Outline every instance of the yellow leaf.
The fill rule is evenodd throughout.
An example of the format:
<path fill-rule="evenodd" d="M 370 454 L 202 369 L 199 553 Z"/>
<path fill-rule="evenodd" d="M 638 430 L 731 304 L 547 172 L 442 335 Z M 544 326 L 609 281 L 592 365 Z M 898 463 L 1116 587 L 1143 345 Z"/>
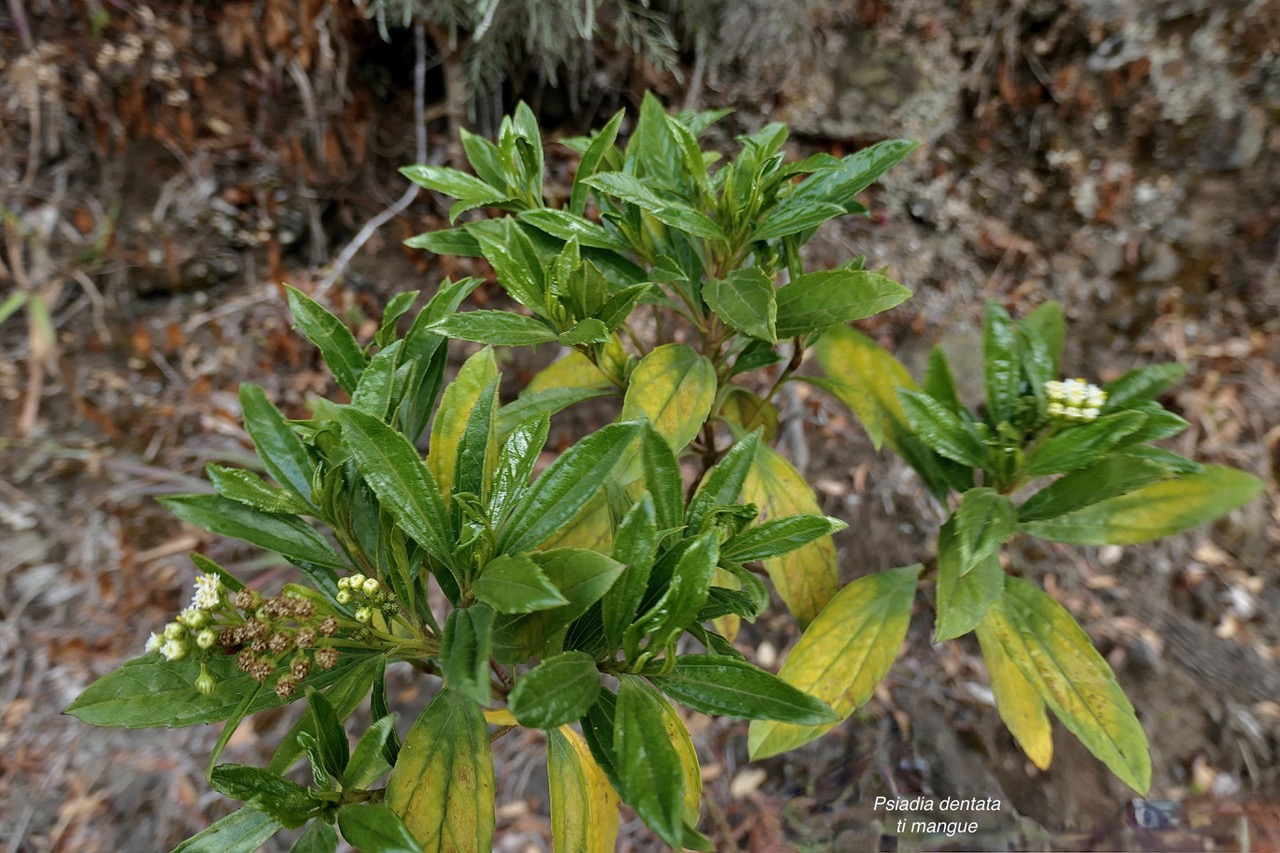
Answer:
<path fill-rule="evenodd" d="M 468 417 L 484 389 L 498 374 L 492 348 L 486 347 L 469 358 L 460 369 L 457 378 L 444 390 L 438 410 L 433 421 L 427 462 L 447 503 L 451 495 L 459 446 L 467 424 Z"/>
<path fill-rule="evenodd" d="M 790 553 L 762 561 L 781 598 L 802 628 L 811 622 L 835 595 L 839 585 L 839 574 L 834 543 L 830 537 L 823 537 Z M 762 443 L 758 448 L 744 485 L 741 498 L 744 503 L 755 503 L 760 509 L 759 522 L 794 515 L 822 515 L 813 491 L 805 480 L 784 458 Z"/>
<path fill-rule="evenodd" d="M 727 388 L 728 392 L 721 403 L 718 413 L 719 417 L 739 426 L 745 432 L 749 432 L 757 427 L 763 427 L 763 440 L 768 443 L 775 438 L 779 427 L 778 412 L 773 404 L 765 401 L 755 394 L 740 386 L 730 384 Z"/>
<path fill-rule="evenodd" d="M 612 539 L 612 523 L 606 494 L 603 491 L 594 498 L 567 524 L 540 546 L 541 550 L 565 547 L 585 548 L 603 553 L 609 553 Z"/>
<path fill-rule="evenodd" d="M 684 344 L 668 344 L 655 349 L 642 359 L 630 376 L 620 420 L 647 418 L 678 454 L 697 434 L 708 417 L 716 396 L 717 384 L 715 369 L 710 360 Z"/>
<path fill-rule="evenodd" d="M 894 663 L 908 628 L 920 564 L 871 574 L 853 582 L 841 589 L 807 629 L 780 669 L 779 677 L 798 689 L 828 703 L 844 719 L 867 700 Z M 768 757 L 790 750 L 817 738 L 839 723 L 805 726 L 758 719 L 750 724 L 748 746 L 752 760 Z"/>
<path fill-rule="evenodd" d="M 619 819 L 618 810 L 619 798 L 594 758 L 582 736 L 567 725 L 548 732 L 548 777 L 550 792 L 553 849 L 586 853 L 611 853 L 615 848 Z"/>
<path fill-rule="evenodd" d="M 689 826 L 696 826 L 699 820 L 702 788 L 702 779 L 696 752 L 687 728 L 670 703 L 658 696 L 663 720 L 670 740 L 678 755 L 685 782 L 684 789 L 684 819 Z"/>
<path fill-rule="evenodd" d="M 553 388 L 597 388 L 604 389 L 613 387 L 606 376 L 582 353 L 575 350 L 535 374 L 523 392 L 527 394 Z"/>
<path fill-rule="evenodd" d="M 387 805 L 400 816 L 426 853 L 487 853 L 491 850 L 495 820 L 494 797 L 494 769 L 485 719 L 477 703 L 446 687 L 433 700 L 411 727 L 390 777 L 386 797 Z"/>
<path fill-rule="evenodd" d="M 885 350 L 862 333 L 842 325 L 829 328 L 815 346 L 818 360 L 827 378 L 823 384 L 857 415 L 877 450 L 885 440 L 890 447 L 901 453 L 899 437 L 910 432 L 904 411 L 897 395 L 898 389 L 918 390 L 918 386 L 902 364 Z"/>
<path fill-rule="evenodd" d="M 737 636 L 741 625 L 741 617 L 734 613 L 729 613 L 711 620 L 716 632 L 724 636 L 729 643 L 733 643 Z M 735 590 L 740 590 L 742 586 L 741 581 L 731 573 L 721 568 L 716 568 L 713 585 Z"/>
<path fill-rule="evenodd" d="M 1088 749 L 1124 782 L 1143 795 L 1149 790 L 1151 767 L 1146 737 L 1131 705 L 1106 662 L 1094 648 L 1088 636 L 1065 609 L 1035 585 L 1017 578 L 1007 577 L 1004 596 L 992 605 L 984 621 L 1009 657 L 1057 717 Z"/>
<path fill-rule="evenodd" d="M 1033 685 L 1024 677 L 1016 665 L 1008 656 L 1003 645 L 995 635 L 989 623 L 985 620 L 976 627 L 976 633 L 989 674 L 991 687 L 999 715 L 1024 752 L 1039 769 L 1048 770 L 1053 754 L 1052 730 L 1043 701 Z"/>
<path fill-rule="evenodd" d="M 490 725 L 503 726 L 517 726 L 518 722 L 510 711 L 505 708 L 499 708 L 495 709 L 484 709 L 483 713 L 486 723 Z"/>

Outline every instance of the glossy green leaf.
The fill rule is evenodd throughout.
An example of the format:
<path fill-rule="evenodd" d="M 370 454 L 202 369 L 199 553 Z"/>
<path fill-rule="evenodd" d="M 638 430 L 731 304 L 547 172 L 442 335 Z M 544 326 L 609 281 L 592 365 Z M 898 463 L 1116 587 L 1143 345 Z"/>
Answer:
<path fill-rule="evenodd" d="M 688 506 L 687 525 L 692 530 L 700 530 L 705 517 L 713 507 L 738 505 L 744 486 L 756 461 L 757 454 L 763 450 L 760 444 L 760 431 L 758 430 L 735 442 L 701 481 Z M 663 515 L 659 512 L 659 524 L 664 525 Z"/>
<path fill-rule="evenodd" d="M 316 302 L 297 289 L 286 285 L 288 302 L 297 328 L 317 347 L 339 386 L 350 395 L 355 391 L 361 373 L 367 363 L 366 357 L 349 328 L 340 320 Z"/>
<path fill-rule="evenodd" d="M 826 202 L 802 202 L 794 204 L 783 204 L 774 209 L 751 234 L 750 240 L 766 240 L 795 234 L 815 228 L 829 220 L 843 215 L 847 212 L 843 206 Z"/>
<path fill-rule="evenodd" d="M 345 790 L 366 789 L 389 771 L 392 766 L 386 759 L 387 749 L 395 735 L 396 716 L 389 714 L 379 718 L 365 731 L 352 754 L 341 781 Z"/>
<path fill-rule="evenodd" d="M 549 420 L 544 416 L 526 422 L 515 428 L 507 435 L 499 453 L 490 494 L 489 517 L 494 527 L 501 527 L 505 522 L 508 512 L 527 487 L 549 431 Z M 499 431 L 503 427 L 499 418 Z"/>
<path fill-rule="evenodd" d="M 579 719 L 594 703 L 601 689 L 600 674 L 592 657 L 582 652 L 570 651 L 541 660 L 539 664 L 519 678 L 508 698 L 509 708 L 521 725 L 533 728 L 554 729 Z"/>
<path fill-rule="evenodd" d="M 959 574 L 964 575 L 977 563 L 998 552 L 1000 547 L 1013 535 L 1016 527 L 1016 510 L 1008 498 L 988 487 L 980 487 L 965 492 L 954 515 Z"/>
<path fill-rule="evenodd" d="M 841 205 L 846 211 L 854 212 L 860 207 L 853 198 L 876 181 L 884 172 L 904 159 L 920 145 L 916 142 L 902 139 L 882 141 L 841 159 L 839 168 L 823 170 L 802 181 L 779 207 L 779 212 L 791 207 L 814 202 L 827 202 Z"/>
<path fill-rule="evenodd" d="M 443 229 L 416 235 L 403 241 L 405 246 L 432 252 L 436 254 L 478 258 L 483 256 L 481 245 L 464 226 L 455 228 Z"/>
<path fill-rule="evenodd" d="M 498 543 L 499 553 L 517 553 L 528 550 L 542 543 L 577 514 L 598 491 L 634 440 L 640 426 L 634 423 L 617 423 L 609 425 L 579 441 L 558 457 L 535 481 L 514 507 L 509 521 L 502 531 Z"/>
<path fill-rule="evenodd" d="M 470 232 L 477 240 L 485 257 L 493 267 L 499 282 L 516 301 L 535 312 L 544 310 L 544 283 L 540 263 L 528 237 L 515 222 L 508 218 L 494 221 L 492 230 L 473 227 Z"/>
<path fill-rule="evenodd" d="M 946 354 L 940 346 L 936 346 L 931 349 L 923 382 L 923 393 L 940 403 L 956 415 L 961 415 L 963 409 Z"/>
<path fill-rule="evenodd" d="M 829 537 L 822 537 L 779 556 L 764 558 L 763 563 L 780 597 L 802 628 L 818 615 L 839 589 L 839 571 L 834 543 Z M 779 454 L 767 446 L 760 445 L 742 487 L 742 501 L 758 505 L 760 523 L 796 516 L 822 515 L 816 496 L 804 477 Z"/>
<path fill-rule="evenodd" d="M 683 848 L 689 849 L 713 851 L 708 842 L 694 828 L 700 819 L 702 786 L 702 777 L 696 751 L 687 728 L 673 706 L 668 702 L 647 682 L 636 678 L 636 684 L 653 698 L 662 718 L 669 742 L 675 749 L 684 781 L 682 802 L 684 827 Z"/>
<path fill-rule="evenodd" d="M 467 158 L 477 176 L 491 188 L 500 189 L 505 188 L 506 181 L 502 171 L 499 152 L 496 146 L 486 138 L 472 133 L 465 128 L 459 128 L 459 135 Z"/>
<path fill-rule="evenodd" d="M 957 514 L 948 520 L 940 530 L 938 546 L 938 578 L 936 592 L 937 619 L 935 625 L 935 642 L 942 642 L 968 633 L 980 623 L 987 610 L 1002 594 L 1004 573 L 997 552 L 1002 539 L 987 547 L 974 547 L 974 539 L 981 541 L 981 534 L 967 536 Z M 993 536 L 986 539 L 989 543 L 998 538 Z"/>
<path fill-rule="evenodd" d="M 553 415 L 578 402 L 612 394 L 611 387 L 606 388 L 552 387 L 530 393 L 526 391 L 514 401 L 503 406 L 498 413 L 498 433 L 502 436 L 509 435 L 516 426 L 526 421 L 546 415 Z"/>
<path fill-rule="evenodd" d="M 1031 522 L 1054 518 L 1111 498 L 1128 493 L 1167 478 L 1170 474 L 1166 467 L 1153 460 L 1121 451 L 1106 456 L 1096 463 L 1058 478 L 1028 498 L 1018 509 L 1018 519 L 1022 522 Z"/>
<path fill-rule="evenodd" d="M 623 675 L 621 679 L 614 722 L 613 747 L 618 761 L 617 772 L 623 783 L 622 797 L 662 840 L 677 848 L 682 846 L 685 779 L 679 756 L 669 737 L 665 724 L 661 698 L 636 677 Z"/>
<path fill-rule="evenodd" d="M 390 409 L 400 401 L 395 399 L 396 391 L 396 378 L 402 346 L 402 342 L 392 342 L 380 350 L 370 361 L 362 373 L 356 388 L 351 397 L 351 403 L 353 407 L 379 418 L 385 420 Z"/>
<path fill-rule="evenodd" d="M 716 222 L 705 214 L 682 203 L 661 199 L 636 178 L 619 172 L 601 172 L 584 181 L 591 187 L 605 194 L 635 205 L 649 213 L 660 222 L 695 237 L 724 240 L 728 238 Z"/>
<path fill-rule="evenodd" d="M 342 778 L 350 758 L 350 745 L 340 717 L 332 705 L 324 695 L 313 688 L 308 688 L 306 693 L 315 736 L 323 769 L 333 779 L 338 780 Z"/>
<path fill-rule="evenodd" d="M 1159 482 L 1055 517 L 1019 524 L 1019 530 L 1044 539 L 1081 545 L 1130 544 L 1149 541 L 1177 533 L 1222 516 L 1254 499 L 1265 489 L 1264 483 L 1256 477 L 1235 469 L 1218 466 L 1206 466 L 1202 473 Z"/>
<path fill-rule="evenodd" d="M 466 414 L 466 423 L 458 449 L 453 480 L 453 490 L 455 494 L 467 494 L 477 496 L 482 502 L 487 501 L 498 459 L 498 440 L 496 428 L 498 378 L 494 377 L 483 389 L 471 411 Z"/>
<path fill-rule="evenodd" d="M 385 658 L 366 658 L 359 665 L 346 668 L 341 676 L 324 686 L 325 695 L 341 719 L 347 718 L 364 699 L 369 696 L 377 675 L 385 666 Z M 305 752 L 299 738 L 304 734 L 315 735 L 315 719 L 309 714 L 302 714 L 280 742 L 267 767 L 269 771 L 284 775 Z M 273 695 L 273 691 L 263 691 Z"/>
<path fill-rule="evenodd" d="M 337 830 L 322 819 L 316 819 L 308 823 L 305 829 L 291 848 L 289 853 L 336 853 L 339 840 Z"/>
<path fill-rule="evenodd" d="M 526 554 L 498 556 L 486 564 L 472 587 L 473 594 L 501 613 L 527 613 L 565 605 L 569 602 L 544 574 L 539 565 Z"/>
<path fill-rule="evenodd" d="M 1031 476 L 1040 476 L 1079 469 L 1098 461 L 1109 451 L 1123 442 L 1125 438 L 1141 429 L 1147 418 L 1142 412 L 1124 411 L 1102 416 L 1093 422 L 1068 426 L 1040 443 L 1030 454 L 1026 466 L 1026 473 Z"/>
<path fill-rule="evenodd" d="M 1103 389 L 1108 396 L 1103 409 L 1108 412 L 1120 410 L 1145 401 L 1152 400 L 1183 377 L 1188 370 L 1184 364 L 1168 363 L 1142 367 L 1128 372 L 1114 381 L 1105 385 Z"/>
<path fill-rule="evenodd" d="M 650 676 L 650 681 L 666 694 L 693 709 L 705 714 L 743 719 L 771 719 L 803 725 L 816 725 L 835 722 L 840 718 L 823 702 L 805 694 L 775 676 L 744 661 L 712 654 L 684 655 L 677 658 L 675 667 L 668 675 Z"/>
<path fill-rule="evenodd" d="M 580 346 L 599 343 L 605 343 L 612 339 L 611 332 L 604 322 L 595 318 L 589 318 L 576 323 L 571 330 L 560 333 L 558 337 L 559 342 L 566 346 Z"/>
<path fill-rule="evenodd" d="M 991 622 L 985 620 L 977 625 L 976 633 L 989 675 L 991 688 L 1000 717 L 1026 755 L 1041 771 L 1049 769 L 1053 754 L 1052 730 L 1043 700 L 1033 684 L 1024 677 L 992 629 Z"/>
<path fill-rule="evenodd" d="M 708 531 L 690 542 L 677 561 L 661 596 L 624 634 L 624 643 L 630 658 L 641 637 L 648 636 L 647 655 L 653 657 L 673 643 L 693 621 L 706 601 L 719 557 L 718 532 Z"/>
<path fill-rule="evenodd" d="M 1033 584 L 1011 576 L 1005 580 L 1005 595 L 988 610 L 987 626 L 1026 679 L 1067 728 L 1120 779 L 1143 795 L 1150 787 L 1151 767 L 1146 738 L 1130 703 L 1104 659 L 1097 653 L 1086 634 L 1064 608 Z"/>
<path fill-rule="evenodd" d="M 254 853 L 283 827 L 281 823 L 265 813 L 254 808 L 244 807 L 220 819 L 201 832 L 187 839 L 173 849 L 172 853 Z"/>
<path fill-rule="evenodd" d="M 399 816 L 426 853 L 489 853 L 495 824 L 494 797 L 494 769 L 487 728 L 479 704 L 446 687 L 421 714 L 408 732 L 386 791 L 386 804 Z"/>
<path fill-rule="evenodd" d="M 448 565 L 452 562 L 448 517 L 441 492 L 427 464 L 405 437 L 377 419 L 352 409 L 338 411 L 343 430 L 343 442 L 360 472 L 385 509 L 391 513 L 404 531 L 413 538 L 430 554 Z"/>
<path fill-rule="evenodd" d="M 356 803 L 342 807 L 337 813 L 337 822 L 345 840 L 362 853 L 420 853 L 423 849 L 398 814 L 384 803 Z"/>
<path fill-rule="evenodd" d="M 734 271 L 722 279 L 710 279 L 703 286 L 701 295 L 718 317 L 731 327 L 746 335 L 771 342 L 777 342 L 777 314 L 776 291 L 772 280 L 756 267 L 751 267 Z"/>
<path fill-rule="evenodd" d="M 1061 305 L 1056 301 L 1048 301 L 1030 312 L 1020 322 L 1021 326 L 1044 342 L 1045 349 L 1050 359 L 1052 376 L 1056 377 L 1061 372 L 1061 358 L 1065 337 L 1065 323 Z"/>
<path fill-rule="evenodd" d="M 575 238 L 582 246 L 624 251 L 630 249 L 625 242 L 606 231 L 602 226 L 570 211 L 547 208 L 522 211 L 517 217 L 522 221 L 565 242 Z"/>
<path fill-rule="evenodd" d="M 614 853 L 618 829 L 618 796 L 595 760 L 582 736 L 567 726 L 548 732 L 548 757 L 547 768 L 550 797 L 552 843 L 554 850 L 577 851 L 584 853 Z"/>
<path fill-rule="evenodd" d="M 929 447 L 940 455 L 972 468 L 983 468 L 986 461 L 986 447 L 974 429 L 950 408 L 927 394 L 906 389 L 899 389 L 898 396 L 904 413 L 916 435 Z"/>
<path fill-rule="evenodd" d="M 809 626 L 782 666 L 778 677 L 799 690 L 830 705 L 842 719 L 868 700 L 897 657 L 908 627 L 920 566 L 915 565 L 868 575 L 845 586 Z M 778 754 L 809 742 L 831 729 L 833 725 L 799 726 L 788 723 L 757 720 L 750 724 L 748 746 L 753 761 Z"/>
<path fill-rule="evenodd" d="M 996 302 L 988 300 L 984 317 L 983 344 L 984 386 L 989 419 L 994 425 L 1011 419 L 1020 384 L 1020 372 L 1017 357 L 1016 339 L 1013 322 L 1006 310 Z"/>
<path fill-rule="evenodd" d="M 266 513 L 295 515 L 308 513 L 312 510 L 309 505 L 291 492 L 269 485 L 259 476 L 248 470 L 229 468 L 210 463 L 206 467 L 206 472 L 217 493 L 221 496 Z"/>
<path fill-rule="evenodd" d="M 912 296 L 908 289 L 882 275 L 862 270 L 837 269 L 799 276 L 777 291 L 777 334 L 779 338 L 787 338 L 820 330 L 832 325 L 865 318 L 894 307 Z"/>
<path fill-rule="evenodd" d="M 345 567 L 345 563 L 318 532 L 295 516 L 261 512 L 237 502 L 215 495 L 172 495 L 157 500 L 182 520 L 216 534 L 239 539 L 285 556 L 328 568 Z"/>
<path fill-rule="evenodd" d="M 454 381 L 445 389 L 432 424 L 430 441 L 426 463 L 445 503 L 449 503 L 458 469 L 460 452 L 470 415 L 477 406 L 484 390 L 499 378 L 493 350 L 485 348 L 468 358 L 460 369 Z"/>
<path fill-rule="evenodd" d="M 267 813 L 286 828 L 297 828 L 318 812 L 322 805 L 311 790 L 261 768 L 246 765 L 224 764 L 214 768 L 210 781 L 216 790 L 228 797 L 243 801 L 246 805 Z"/>
<path fill-rule="evenodd" d="M 646 423 L 642 429 L 640 440 L 642 464 L 647 491 L 652 496 L 658 529 L 670 529 L 683 525 L 685 508 L 683 477 L 677 460 L 668 442 L 650 423 Z"/>
<path fill-rule="evenodd" d="M 588 194 L 590 187 L 585 183 L 586 179 L 594 175 L 606 161 L 608 152 L 612 150 L 625 113 L 623 109 L 612 116 L 602 129 L 595 134 L 591 142 L 583 153 L 572 184 L 569 205 L 570 212 L 580 215 L 584 213 Z"/>
<path fill-rule="evenodd" d="M 655 348 L 643 358 L 631 374 L 624 400 L 621 418 L 625 420 L 647 419 L 678 453 L 697 435 L 706 419 L 714 402 L 717 388 L 715 369 L 710 360 L 684 344 L 669 344 Z"/>
<path fill-rule="evenodd" d="M 455 608 L 448 617 L 441 640 L 440 653 L 443 674 L 449 686 L 461 694 L 481 704 L 487 704 L 490 698 L 489 665 L 491 631 L 495 618 L 493 610 L 485 603 L 474 603 L 470 606 Z"/>
<path fill-rule="evenodd" d="M 460 200 L 477 199 L 485 199 L 504 196 L 505 192 L 501 188 L 493 186 L 474 176 L 452 168 L 419 164 L 404 167 L 400 169 L 401 174 L 420 186 Z"/>
<path fill-rule="evenodd" d="M 314 466 L 301 440 L 285 422 L 282 414 L 267 398 L 261 386 L 243 382 L 238 393 L 245 426 L 267 471 L 277 482 L 305 501 L 310 502 Z"/>
<path fill-rule="evenodd" d="M 605 636 L 610 647 L 616 648 L 620 646 L 626 629 L 634 620 L 644 596 L 658 543 L 658 529 L 655 505 L 652 495 L 646 491 L 640 501 L 633 505 L 619 524 L 613 543 L 613 558 L 626 566 L 618 579 L 602 599 L 601 617 Z"/>
<path fill-rule="evenodd" d="M 828 536 L 845 529 L 848 525 L 839 519 L 818 515 L 792 515 L 768 520 L 747 530 L 728 541 L 722 550 L 722 557 L 738 562 L 748 562 L 786 554 L 823 537 Z"/>
<path fill-rule="evenodd" d="M 434 332 L 448 337 L 487 344 L 507 346 L 527 346 L 554 341 L 558 338 L 556 332 L 539 319 L 504 311 L 490 310 L 475 310 L 448 316 L 430 328 Z"/>

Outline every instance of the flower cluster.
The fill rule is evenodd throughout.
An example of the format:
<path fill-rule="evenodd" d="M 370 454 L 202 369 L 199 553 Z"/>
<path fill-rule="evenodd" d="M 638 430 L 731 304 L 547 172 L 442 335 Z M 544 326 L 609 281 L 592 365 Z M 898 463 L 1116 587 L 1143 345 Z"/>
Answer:
<path fill-rule="evenodd" d="M 1081 379 L 1070 379 L 1063 381 L 1050 381 L 1045 383 L 1045 391 L 1049 401 L 1047 411 L 1049 415 L 1075 421 L 1092 421 L 1098 418 L 1107 397 L 1107 393 L 1100 388 Z"/>
<path fill-rule="evenodd" d="M 371 620 L 375 610 L 380 610 L 386 617 L 394 614 L 398 608 L 394 595 L 376 578 L 357 573 L 348 577 L 340 578 L 337 583 L 339 590 L 336 596 L 337 603 L 345 605 L 354 601 L 363 605 L 354 611 L 355 620 L 366 626 Z"/>
<path fill-rule="evenodd" d="M 224 654 L 234 655 L 238 667 L 262 684 L 283 669 L 275 684 L 275 691 L 282 699 L 292 695 L 314 666 L 324 669 L 332 668 L 338 661 L 338 650 L 324 644 L 324 639 L 337 634 L 341 625 L 335 616 L 318 613 L 315 601 L 296 593 L 287 592 L 279 597 L 267 598 L 254 590 L 242 589 L 230 594 L 217 574 L 203 574 L 197 579 L 192 603 L 158 634 L 153 633 L 147 642 L 146 652 L 157 652 L 170 661 L 178 661 L 192 654 L 200 655 L 201 671 L 195 683 L 196 689 L 206 696 L 213 692 L 216 682 L 206 666 L 211 649 L 218 645 Z"/>

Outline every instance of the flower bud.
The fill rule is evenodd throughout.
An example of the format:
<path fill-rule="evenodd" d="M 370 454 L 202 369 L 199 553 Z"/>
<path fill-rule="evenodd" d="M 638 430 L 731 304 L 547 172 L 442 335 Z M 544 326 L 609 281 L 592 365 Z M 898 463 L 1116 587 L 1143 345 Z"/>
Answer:
<path fill-rule="evenodd" d="M 211 628 L 205 628 L 196 635 L 196 644 L 200 649 L 205 650 L 212 648 L 216 643 L 218 639 L 218 632 Z"/>
<path fill-rule="evenodd" d="M 356 610 L 354 616 L 357 621 L 363 624 L 371 621 L 372 615 L 372 610 L 367 607 L 361 607 Z"/>
<path fill-rule="evenodd" d="M 380 582 L 375 578 L 366 578 L 362 584 L 361 588 L 364 594 L 371 597 L 377 595 L 381 587 Z"/>
<path fill-rule="evenodd" d="M 348 604 L 352 599 L 351 593 L 346 588 L 338 591 L 335 597 L 337 603 L 344 605 Z"/>
<path fill-rule="evenodd" d="M 211 615 L 205 610 L 190 608 L 182 612 L 179 618 L 182 623 L 191 630 L 199 630 L 208 626 L 211 621 Z"/>
<path fill-rule="evenodd" d="M 201 674 L 197 678 L 194 685 L 197 691 L 206 696 L 211 695 L 216 686 L 216 682 L 212 675 L 202 668 Z"/>
<path fill-rule="evenodd" d="M 359 573 L 349 576 L 349 588 L 358 590 L 362 587 L 366 579 L 366 575 Z"/>
<path fill-rule="evenodd" d="M 180 623 L 175 621 L 167 624 L 163 631 L 163 636 L 165 640 L 179 640 L 187 636 L 188 631 L 185 626 Z"/>

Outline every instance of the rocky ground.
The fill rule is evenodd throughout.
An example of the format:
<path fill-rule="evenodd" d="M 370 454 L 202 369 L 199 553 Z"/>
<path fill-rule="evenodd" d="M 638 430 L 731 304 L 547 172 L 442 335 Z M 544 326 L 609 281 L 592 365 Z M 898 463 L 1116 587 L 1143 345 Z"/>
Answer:
<path fill-rule="evenodd" d="M 918 370 L 934 343 L 972 369 L 983 299 L 998 298 L 1019 314 L 1051 297 L 1064 303 L 1071 331 L 1065 364 L 1070 373 L 1107 380 L 1135 365 L 1177 359 L 1191 371 L 1165 402 L 1193 424 L 1173 445 L 1181 454 L 1249 469 L 1268 480 L 1268 495 L 1216 524 L 1155 545 L 1122 549 L 1014 548 L 1009 568 L 1039 580 L 1076 614 L 1117 671 L 1152 740 L 1155 806 L 1140 805 L 1063 731 L 1047 774 L 1029 767 L 997 720 L 974 645 L 930 646 L 927 607 L 917 613 L 904 655 L 866 710 L 833 734 L 788 756 L 748 765 L 743 725 L 691 720 L 704 764 L 704 827 L 723 849 L 1280 849 L 1280 284 L 1280 5 L 1273 2 L 874 2 L 816 4 L 785 28 L 731 16 L 720 36 L 733 60 L 690 65 L 683 81 L 650 75 L 672 105 L 736 106 L 725 137 L 775 118 L 792 124 L 794 152 L 845 151 L 890 135 L 920 139 L 924 147 L 868 194 L 871 217 L 829 226 L 812 246 L 816 266 L 863 252 L 916 292 L 908 304 L 864 327 Z M 228 808 L 202 779 L 216 729 L 132 732 L 92 729 L 57 713 L 88 683 L 132 655 L 187 595 L 191 549 L 278 584 L 283 569 L 168 518 L 151 500 L 160 493 L 200 490 L 203 463 L 246 458 L 235 393 L 239 381 L 258 381 L 285 410 L 301 415 L 308 395 L 331 393 L 312 350 L 291 332 L 279 280 L 314 289 L 347 239 L 404 191 L 393 170 L 414 156 L 405 42 L 385 47 L 340 6 L 298 28 L 292 3 L 229 3 L 218 17 L 182 4 L 110 7 L 103 25 L 51 1 L 29 3 L 30 46 L 15 22 L 0 16 L 0 185 L 5 249 L 0 301 L 17 285 L 40 291 L 56 333 L 46 344 L 20 311 L 0 331 L 0 835 L 13 851 L 166 849 Z M 790 397 L 786 452 L 813 480 L 828 512 L 851 523 L 838 540 L 845 579 L 923 558 L 942 516 L 902 464 L 875 452 L 847 411 L 800 390 Z M 389 296 L 469 269 L 399 248 L 400 239 L 438 225 L 444 208 L 424 196 L 375 235 L 325 298 L 364 332 Z M 545 849 L 547 794 L 536 734 L 500 741 L 499 849 Z M 947 842 L 893 837 L 875 795 L 997 796 L 999 815 L 982 817 L 979 836 Z M 264 714 L 241 727 L 225 758 L 258 761 L 288 724 L 287 714 Z M 764 665 L 776 662 L 794 636 L 785 619 L 764 617 L 739 642 Z M 623 821 L 622 848 L 655 849 L 635 818 Z M 421 685 L 405 675 L 394 684 L 393 702 L 423 702 Z M 445 154 L 443 131 L 430 138 L 435 159 Z M 32 364 L 48 366 L 32 397 Z M 585 410 L 565 430 L 604 415 Z"/>

